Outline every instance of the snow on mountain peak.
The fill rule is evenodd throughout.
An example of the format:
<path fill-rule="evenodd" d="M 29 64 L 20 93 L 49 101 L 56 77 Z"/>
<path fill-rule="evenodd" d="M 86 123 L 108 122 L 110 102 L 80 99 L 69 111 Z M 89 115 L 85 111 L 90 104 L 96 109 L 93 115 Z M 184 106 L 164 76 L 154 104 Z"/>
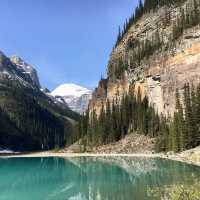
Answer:
<path fill-rule="evenodd" d="M 16 65 L 18 69 L 19 70 L 23 72 L 21 73 L 28 75 L 35 85 L 36 85 L 40 88 L 41 87 L 40 84 L 36 69 L 27 63 L 21 58 L 18 56 L 15 55 L 10 57 L 10 61 Z"/>
<path fill-rule="evenodd" d="M 80 113 L 82 113 L 86 111 L 88 106 L 89 100 L 91 99 L 92 95 L 92 90 L 90 90 L 84 87 L 71 83 L 66 83 L 68 84 L 63 84 L 58 87 L 53 91 L 52 90 L 51 95 L 55 97 L 58 101 L 66 103 L 73 111 Z"/>
<path fill-rule="evenodd" d="M 71 83 L 67 84 L 63 84 L 59 86 L 54 90 L 50 93 L 54 96 L 58 96 L 65 97 L 67 96 L 80 97 L 85 94 L 90 94 L 91 92 L 92 91 L 88 89 L 78 85 Z"/>

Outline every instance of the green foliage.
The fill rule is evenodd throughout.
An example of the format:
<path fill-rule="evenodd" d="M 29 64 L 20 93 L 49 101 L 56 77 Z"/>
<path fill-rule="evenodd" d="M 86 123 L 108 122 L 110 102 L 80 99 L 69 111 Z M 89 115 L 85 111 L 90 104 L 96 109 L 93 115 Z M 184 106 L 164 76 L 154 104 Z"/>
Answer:
<path fill-rule="evenodd" d="M 86 137 L 86 145 L 96 146 L 117 141 L 121 139 L 130 132 L 136 132 L 157 138 L 156 151 L 172 151 L 177 152 L 193 148 L 200 145 L 200 98 L 200 84 L 196 89 L 188 84 L 185 84 L 183 95 L 183 101 L 180 100 L 180 95 L 177 89 L 176 94 L 176 108 L 173 119 L 166 119 L 163 115 L 159 116 L 154 109 L 149 103 L 146 97 L 142 99 L 140 89 L 138 91 L 137 95 L 133 94 L 130 92 L 121 99 L 115 99 L 111 102 L 107 101 L 106 105 L 102 105 L 101 110 L 98 117 L 94 109 L 90 114 L 90 118 L 88 112 L 81 120 L 79 124 L 79 130 L 78 134 L 80 138 Z"/>
<path fill-rule="evenodd" d="M 123 79 L 124 71 L 126 71 L 128 68 L 128 64 L 124 61 L 121 59 L 119 59 L 117 64 L 116 65 L 114 69 L 114 72 L 111 73 L 114 73 L 115 77 L 115 78 L 119 79 Z"/>
<path fill-rule="evenodd" d="M 119 29 L 119 33 L 117 39 L 115 47 L 116 46 L 117 46 L 133 24 L 137 22 L 145 13 L 154 12 L 159 8 L 165 6 L 170 6 L 176 4 L 181 4 L 185 2 L 187 0 L 144 0 L 144 4 L 142 0 L 139 0 L 138 6 L 136 7 L 134 12 L 130 18 L 124 23 L 123 29 L 122 32 L 120 27 Z M 194 6 L 197 5 L 197 4 L 194 4 Z M 196 3 L 196 0 L 194 0 L 195 2 Z M 196 11 L 198 11 L 197 8 Z M 197 18 L 196 21 L 198 20 Z"/>
<path fill-rule="evenodd" d="M 124 96 L 121 100 L 115 99 L 111 102 L 107 101 L 106 105 L 102 105 L 100 113 L 98 117 L 94 109 L 90 115 L 90 118 L 88 118 L 88 115 L 83 117 L 79 124 L 80 130 L 79 128 L 80 133 L 79 133 L 82 137 L 87 136 L 87 144 L 91 144 L 92 146 L 96 146 L 113 142 L 117 141 L 121 139 L 130 132 L 136 131 L 142 134 L 143 133 L 152 137 L 155 137 L 159 135 L 160 127 L 161 127 L 159 115 L 155 111 L 153 107 L 150 106 L 147 98 L 142 99 L 139 89 L 137 96 L 130 93 Z"/>
<path fill-rule="evenodd" d="M 156 52 L 154 51 L 160 50 L 162 47 L 163 42 L 162 39 L 161 34 L 160 36 L 159 31 L 155 31 L 152 35 L 150 39 L 146 39 L 143 41 L 133 40 L 135 41 L 130 40 L 128 43 L 128 49 L 131 53 L 130 54 L 130 62 L 127 61 L 126 57 L 122 59 L 120 57 L 113 67 L 110 67 L 109 71 L 110 75 L 112 74 L 117 79 L 123 79 L 124 77 L 124 72 L 128 70 L 129 68 L 132 69 L 133 69 L 140 65 L 142 60 L 147 59 L 152 55 Z"/>
<path fill-rule="evenodd" d="M 158 188 L 151 190 L 149 190 L 149 196 L 155 199 L 160 199 L 177 200 L 199 200 L 200 194 L 200 184 L 198 181 L 194 181 L 196 182 L 190 185 L 175 185 L 162 188 Z"/>
<path fill-rule="evenodd" d="M 173 120 L 170 120 L 168 134 L 166 130 L 161 131 L 163 137 L 158 137 L 158 143 L 159 143 L 163 142 L 166 149 L 165 151 L 172 151 L 177 152 L 193 148 L 199 145 L 200 145 L 200 126 L 199 121 L 200 111 L 199 102 L 200 92 L 200 88 L 199 90 L 200 84 L 195 90 L 194 86 L 190 86 L 189 84 L 185 84 L 184 88 L 183 97 L 183 101 L 184 102 L 180 103 L 180 95 L 178 91 L 176 93 L 176 111 L 175 111 Z M 164 148 L 160 147 L 158 147 L 158 151 L 163 151 Z"/>
<path fill-rule="evenodd" d="M 148 59 L 153 53 L 161 48 L 163 43 L 160 35 L 158 30 L 151 35 L 153 36 L 149 39 L 145 39 L 144 41 L 138 41 L 135 43 L 129 41 L 128 47 L 129 45 L 129 50 L 132 50 L 131 59 L 130 67 L 133 68 L 137 67 L 145 57 L 146 58 Z"/>
<path fill-rule="evenodd" d="M 169 25 L 172 24 L 172 31 L 169 37 L 169 42 L 166 44 L 164 44 L 162 35 L 160 31 L 158 26 L 156 30 L 150 37 L 146 37 L 146 39 L 141 41 L 134 39 L 129 39 L 127 46 L 127 50 L 129 53 L 129 61 L 125 56 L 122 61 L 122 58 L 120 58 L 118 63 L 115 63 L 114 67 L 110 67 L 111 71 L 110 74 L 114 74 L 116 79 L 123 78 L 124 71 L 128 69 L 128 68 L 133 69 L 139 66 L 144 59 L 147 59 L 157 51 L 162 50 L 167 50 L 171 47 L 173 47 L 175 41 L 183 34 L 184 30 L 190 28 L 199 24 L 200 22 L 200 4 L 199 0 L 192 0 L 187 3 L 185 7 L 180 7 L 180 14 L 178 14 L 176 19 L 172 22 L 171 14 L 167 12 L 164 21 L 165 25 Z M 159 8 L 163 6 L 170 6 L 175 4 L 179 6 L 178 4 L 182 5 L 186 0 L 145 0 L 143 5 L 142 1 L 139 1 L 139 5 L 136 8 L 135 13 L 128 21 L 127 19 L 122 30 L 119 26 L 119 31 L 117 39 L 116 46 L 118 45 L 131 26 L 135 23 L 141 18 L 144 13 L 153 12 Z"/>
<path fill-rule="evenodd" d="M 198 0 L 192 0 L 190 4 L 187 4 L 186 8 L 185 9 L 181 8 L 180 11 L 181 15 L 177 17 L 176 21 L 173 25 L 173 29 L 172 33 L 173 37 L 173 41 L 177 40 L 183 33 L 185 29 L 187 29 L 197 25 L 200 23 L 200 13 L 199 9 L 200 3 Z"/>
<path fill-rule="evenodd" d="M 72 124 L 65 117 L 71 117 L 76 120 L 78 117 L 74 114 L 69 112 L 69 110 L 65 110 L 58 107 L 48 98 L 42 94 L 39 90 L 37 91 L 31 88 L 25 87 L 17 81 L 13 81 L 8 79 L 0 80 L 0 137 L 0 146 L 13 149 L 21 151 L 26 150 L 41 150 L 57 148 L 64 146 L 67 140 L 72 132 Z M 69 115 L 64 115 L 64 113 Z"/>

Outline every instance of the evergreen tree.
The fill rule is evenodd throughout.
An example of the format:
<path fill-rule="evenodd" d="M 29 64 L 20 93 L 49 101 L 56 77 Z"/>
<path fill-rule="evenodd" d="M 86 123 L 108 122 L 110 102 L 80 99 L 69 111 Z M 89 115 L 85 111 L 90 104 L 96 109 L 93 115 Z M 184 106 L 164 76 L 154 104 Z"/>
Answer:
<path fill-rule="evenodd" d="M 122 37 L 120 25 L 118 31 L 117 41 L 115 46 L 117 46 L 119 43 Z"/>
<path fill-rule="evenodd" d="M 178 133 L 179 141 L 179 149 L 177 150 L 185 150 L 186 148 L 185 143 L 186 145 L 187 139 L 187 130 L 185 128 L 185 123 L 183 113 L 183 108 L 180 102 L 180 97 L 179 92 L 180 91 L 176 90 L 176 108 L 177 124 L 178 130 L 176 130 L 180 133 Z"/>
<path fill-rule="evenodd" d="M 185 84 L 184 91 L 185 110 L 185 117 L 186 125 L 188 134 L 187 143 L 189 144 L 185 145 L 188 147 L 186 148 L 192 148 L 193 146 L 193 138 L 195 131 L 196 128 L 195 128 L 193 112 L 192 113 L 192 108 L 191 97 L 190 88 L 189 84 Z"/>
<path fill-rule="evenodd" d="M 173 121 L 172 126 L 172 132 L 173 130 L 171 137 L 172 135 L 172 149 L 175 153 L 176 152 L 180 151 L 180 137 L 179 122 L 179 116 L 177 112 L 175 112 Z"/>
<path fill-rule="evenodd" d="M 199 84 L 196 91 L 196 113 L 195 111 L 196 115 L 196 121 L 197 129 L 196 140 L 196 144 L 199 145 L 200 145 L 200 84 Z"/>

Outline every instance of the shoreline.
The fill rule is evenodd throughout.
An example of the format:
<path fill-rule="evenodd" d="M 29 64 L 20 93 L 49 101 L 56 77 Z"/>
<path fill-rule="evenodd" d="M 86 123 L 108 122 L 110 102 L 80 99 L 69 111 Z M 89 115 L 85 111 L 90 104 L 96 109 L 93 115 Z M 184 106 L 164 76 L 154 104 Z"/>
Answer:
<path fill-rule="evenodd" d="M 109 153 L 111 154 L 105 153 L 64 153 L 46 152 L 38 152 L 36 153 L 26 153 L 24 154 L 0 155 L 0 158 L 26 158 L 31 157 L 29 158 L 46 157 L 64 157 L 62 158 L 68 157 L 66 158 L 75 157 L 142 157 L 153 158 L 160 157 L 160 154 L 145 154 L 141 153 L 129 154 L 125 154 Z"/>
<path fill-rule="evenodd" d="M 197 162 L 190 160 L 185 160 L 185 158 L 182 158 L 176 155 L 174 156 L 175 155 L 170 156 L 162 155 L 164 156 L 160 156 L 159 158 L 164 159 L 175 161 L 180 162 L 191 165 L 194 165 L 200 167 L 200 162 L 199 161 Z"/>
<path fill-rule="evenodd" d="M 176 161 L 192 165 L 196 165 L 196 166 L 200 167 L 200 155 L 198 155 L 198 159 L 197 160 L 193 160 L 191 154 L 192 153 L 188 153 L 191 155 L 185 155 L 184 152 L 177 154 L 172 154 L 170 155 L 161 153 L 149 154 L 140 153 L 128 154 L 122 154 L 112 153 L 108 154 L 98 153 L 66 153 L 46 152 L 35 152 L 37 153 L 32 153 L 5 155 L 0 155 L 0 158 L 8 159 L 9 158 L 41 158 L 39 157 L 46 158 L 50 157 L 67 158 L 87 157 L 131 157 L 156 158 L 158 158 Z"/>

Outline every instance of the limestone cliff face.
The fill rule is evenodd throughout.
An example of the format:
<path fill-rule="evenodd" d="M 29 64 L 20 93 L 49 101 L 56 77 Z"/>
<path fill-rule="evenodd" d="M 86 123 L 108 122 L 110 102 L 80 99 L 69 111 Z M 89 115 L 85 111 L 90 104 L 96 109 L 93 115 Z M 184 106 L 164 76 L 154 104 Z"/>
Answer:
<path fill-rule="evenodd" d="M 121 96 L 129 91 L 130 87 L 133 87 L 136 93 L 139 87 L 143 96 L 147 96 L 151 104 L 154 105 L 158 112 L 167 115 L 172 115 L 175 108 L 175 95 L 176 89 L 182 91 L 184 84 L 188 82 L 195 85 L 200 82 L 200 27 L 196 26 L 185 30 L 182 36 L 175 41 L 172 42 L 172 37 L 173 25 L 176 19 L 180 14 L 180 7 L 184 8 L 189 5 L 190 0 L 185 2 L 185 3 L 178 7 L 163 7 L 156 11 L 145 15 L 135 24 L 133 25 L 125 35 L 122 40 L 112 52 L 110 58 L 108 65 L 108 75 L 102 86 L 102 79 L 99 85 L 93 94 L 93 97 L 89 106 L 90 111 L 95 109 L 98 115 L 101 106 L 108 100 L 112 101 L 115 98 L 120 98 Z M 156 36 L 156 33 L 162 40 L 162 45 L 149 57 L 142 60 L 140 64 L 135 64 L 132 57 L 134 49 L 129 47 L 141 42 L 150 39 Z M 127 66 L 118 77 L 116 71 L 117 71 L 121 60 L 126 62 Z"/>

